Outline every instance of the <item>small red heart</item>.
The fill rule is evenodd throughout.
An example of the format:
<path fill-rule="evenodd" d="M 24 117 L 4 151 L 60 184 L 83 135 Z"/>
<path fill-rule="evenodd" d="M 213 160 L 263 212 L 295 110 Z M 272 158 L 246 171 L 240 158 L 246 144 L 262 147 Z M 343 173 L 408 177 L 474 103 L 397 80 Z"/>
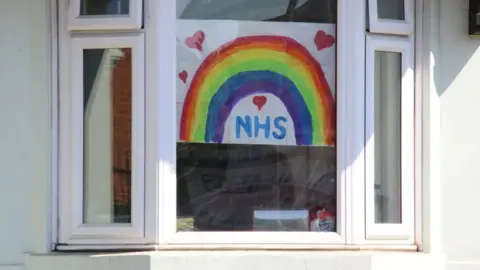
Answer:
<path fill-rule="evenodd" d="M 201 51 L 203 50 L 202 46 L 205 38 L 205 35 L 203 31 L 197 31 L 191 36 L 186 38 L 185 40 L 185 44 L 187 47 Z"/>
<path fill-rule="evenodd" d="M 314 39 L 315 45 L 316 43 L 317 50 L 321 50 L 332 46 L 335 42 L 335 38 L 331 35 L 327 35 L 323 30 L 319 30 L 316 34 Z"/>
<path fill-rule="evenodd" d="M 184 70 L 182 72 L 178 74 L 179 79 L 183 81 L 185 84 L 186 82 L 188 77 L 188 73 Z"/>
<path fill-rule="evenodd" d="M 266 104 L 267 100 L 268 99 L 264 96 L 254 96 L 252 102 L 253 100 L 253 104 L 257 106 L 258 110 L 260 111 L 265 104 Z"/>

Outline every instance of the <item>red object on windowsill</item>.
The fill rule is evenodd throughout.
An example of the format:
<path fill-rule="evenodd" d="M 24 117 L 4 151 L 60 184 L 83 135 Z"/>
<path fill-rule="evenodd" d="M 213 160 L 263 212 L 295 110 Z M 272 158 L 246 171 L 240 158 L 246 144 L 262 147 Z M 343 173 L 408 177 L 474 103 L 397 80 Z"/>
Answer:
<path fill-rule="evenodd" d="M 331 212 L 326 209 L 326 207 L 320 206 L 321 207 L 316 207 L 314 208 L 310 211 L 309 228 L 310 231 L 323 232 L 334 232 L 335 230 L 335 215 Z"/>

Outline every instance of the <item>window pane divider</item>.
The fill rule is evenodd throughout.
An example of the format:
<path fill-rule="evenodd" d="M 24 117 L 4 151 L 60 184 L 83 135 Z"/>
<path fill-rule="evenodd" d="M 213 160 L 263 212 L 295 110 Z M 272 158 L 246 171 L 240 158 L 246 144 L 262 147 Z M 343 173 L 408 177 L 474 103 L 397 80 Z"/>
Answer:
<path fill-rule="evenodd" d="M 365 221 L 366 227 L 365 234 L 365 241 L 372 243 L 385 241 L 389 243 L 410 244 L 414 243 L 415 212 L 414 208 L 415 194 L 415 155 L 414 151 L 415 125 L 415 107 L 414 66 L 413 43 L 411 38 L 390 36 L 367 35 L 366 70 L 366 115 L 365 178 L 365 207 Z M 377 51 L 401 53 L 401 166 L 401 224 L 375 223 L 375 160 L 374 107 L 375 71 L 375 55 Z"/>

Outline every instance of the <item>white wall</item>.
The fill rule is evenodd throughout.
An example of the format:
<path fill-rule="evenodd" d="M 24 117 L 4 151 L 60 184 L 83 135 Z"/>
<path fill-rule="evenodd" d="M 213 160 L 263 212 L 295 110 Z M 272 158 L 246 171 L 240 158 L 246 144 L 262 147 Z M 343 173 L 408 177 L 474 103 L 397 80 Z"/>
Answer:
<path fill-rule="evenodd" d="M 441 210 L 442 242 L 448 265 L 448 269 L 466 269 L 472 265 L 480 270 L 480 216 L 478 211 L 480 203 L 480 85 L 477 81 L 480 77 L 480 40 L 468 37 L 468 0 L 441 0 L 438 43 L 439 49 L 434 56 L 437 64 L 434 75 L 437 92 L 440 96 L 441 112 L 441 171 L 442 191 L 441 195 L 442 201 Z"/>
<path fill-rule="evenodd" d="M 47 0 L 0 0 L 0 66 L 0 228 L 0 270 L 18 270 L 23 268 L 23 253 L 27 251 L 38 252 L 46 252 L 49 235 L 47 230 L 49 219 L 46 213 L 50 191 L 50 167 L 51 152 L 50 145 L 51 113 L 49 80 L 50 76 L 49 66 L 50 56 L 49 21 Z"/>

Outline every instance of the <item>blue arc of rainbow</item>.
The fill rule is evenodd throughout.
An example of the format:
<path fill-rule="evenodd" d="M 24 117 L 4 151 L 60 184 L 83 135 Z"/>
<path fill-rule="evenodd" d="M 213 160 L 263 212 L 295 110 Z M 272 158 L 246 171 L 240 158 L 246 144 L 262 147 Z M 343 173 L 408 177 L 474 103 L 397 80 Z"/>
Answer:
<path fill-rule="evenodd" d="M 293 120 L 295 132 L 296 141 L 298 145 L 310 145 L 312 142 L 312 123 L 310 113 L 302 97 L 293 83 L 286 77 L 280 74 L 269 71 L 246 71 L 238 74 L 230 78 L 221 86 L 212 99 L 209 106 L 205 137 L 205 142 L 214 142 L 221 143 L 223 140 L 225 123 L 233 108 L 239 101 L 248 96 L 254 94 L 270 93 L 279 98 L 284 104 Z"/>

